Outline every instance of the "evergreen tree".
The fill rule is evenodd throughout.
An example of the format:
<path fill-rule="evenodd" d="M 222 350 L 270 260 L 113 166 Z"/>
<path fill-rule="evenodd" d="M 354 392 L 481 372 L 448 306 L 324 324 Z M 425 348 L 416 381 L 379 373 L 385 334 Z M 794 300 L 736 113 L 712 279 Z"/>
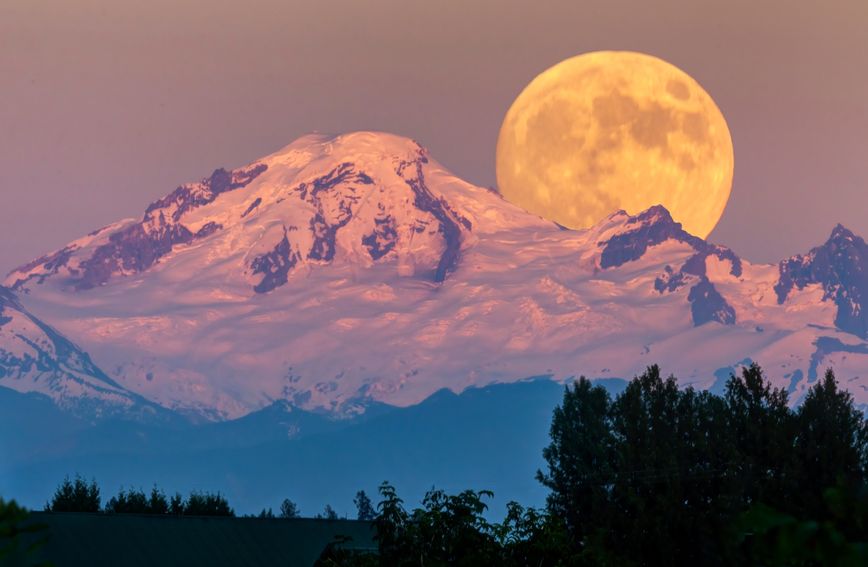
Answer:
<path fill-rule="evenodd" d="M 354 503 L 357 509 L 357 519 L 367 521 L 373 520 L 376 516 L 376 512 L 370 499 L 367 495 L 364 490 L 359 490 L 354 499 Z"/>
<path fill-rule="evenodd" d="M 121 489 L 117 495 L 112 497 L 105 505 L 105 511 L 108 513 L 125 514 L 153 514 L 160 515 L 169 513 L 169 504 L 164 493 L 155 486 L 148 497 L 142 490 L 131 489 L 127 491 Z"/>
<path fill-rule="evenodd" d="M 185 503 L 183 514 L 193 516 L 227 516 L 232 517 L 236 515 L 225 498 L 220 493 L 208 493 L 192 492 Z"/>
<path fill-rule="evenodd" d="M 144 514 L 148 513 L 148 503 L 146 495 L 142 491 L 131 489 L 127 492 L 122 488 L 117 495 L 110 498 L 105 507 L 105 512 L 110 513 Z"/>
<path fill-rule="evenodd" d="M 172 497 L 169 504 L 169 513 L 176 516 L 184 515 L 185 506 L 185 502 L 181 494 L 176 492 Z"/>
<path fill-rule="evenodd" d="M 162 515 L 169 513 L 169 503 L 165 494 L 165 493 L 154 486 L 150 494 L 148 505 L 148 513 Z"/>
<path fill-rule="evenodd" d="M 77 474 L 73 482 L 67 476 L 55 492 L 50 503 L 46 504 L 46 511 L 57 512 L 78 512 L 95 513 L 100 511 L 100 505 L 101 501 L 99 489 L 94 479 L 89 483 Z"/>

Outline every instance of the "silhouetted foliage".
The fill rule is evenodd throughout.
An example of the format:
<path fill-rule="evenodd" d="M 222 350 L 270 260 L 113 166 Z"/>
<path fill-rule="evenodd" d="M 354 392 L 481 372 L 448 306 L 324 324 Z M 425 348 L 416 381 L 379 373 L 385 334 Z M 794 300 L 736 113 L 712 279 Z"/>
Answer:
<path fill-rule="evenodd" d="M 536 476 L 551 491 L 545 512 L 510 503 L 503 523 L 491 525 L 484 516 L 488 492 L 466 491 L 453 496 L 433 489 L 426 495 L 421 507 L 409 512 L 391 484 L 383 483 L 376 522 L 379 556 L 334 550 L 324 565 L 562 565 L 865 565 L 868 534 L 868 486 L 866 482 L 866 421 L 848 393 L 840 391 L 831 370 L 808 391 L 799 409 L 791 410 L 786 392 L 771 386 L 755 363 L 728 379 L 723 397 L 678 386 L 674 377 L 663 378 L 655 365 L 636 378 L 614 400 L 604 389 L 583 378 L 565 389 L 563 401 L 553 412 L 549 443 L 543 454 L 549 468 Z"/>
<path fill-rule="evenodd" d="M 727 472 L 736 484 L 733 489 L 742 504 L 758 502 L 778 503 L 793 489 L 786 469 L 791 458 L 796 425 L 793 412 L 788 408 L 788 397 L 785 391 L 773 388 L 765 379 L 759 365 L 753 364 L 743 370 L 741 376 L 733 375 L 727 383 L 725 397 L 730 433 L 734 436 L 731 443 L 733 461 Z"/>
<path fill-rule="evenodd" d="M 151 491 L 148 502 L 149 513 L 154 514 L 167 514 L 169 511 L 169 502 L 168 502 L 165 494 L 155 486 L 154 486 Z"/>
<path fill-rule="evenodd" d="M 377 506 L 378 514 L 375 519 L 378 554 L 373 554 L 343 549 L 338 542 L 327 551 L 317 565 L 365 566 L 378 565 L 393 567 L 426 566 L 480 566 L 495 565 L 501 567 L 571 565 L 569 540 L 562 521 L 534 509 L 526 509 L 514 502 L 509 504 L 507 516 L 502 524 L 492 524 L 483 516 L 487 508 L 485 501 L 493 496 L 490 492 L 469 490 L 453 495 L 434 489 L 425 494 L 421 507 L 407 512 L 393 486 L 384 482 L 380 488 L 381 500 Z"/>
<path fill-rule="evenodd" d="M 300 512 L 298 506 L 294 502 L 289 499 L 284 499 L 280 507 L 280 512 L 279 514 L 280 518 L 289 519 L 300 518 Z"/>
<path fill-rule="evenodd" d="M 552 417 L 549 445 L 542 452 L 548 468 L 536 477 L 550 491 L 544 511 L 509 502 L 503 522 L 491 523 L 486 516 L 488 491 L 467 490 L 454 495 L 432 488 L 416 509 L 408 509 L 391 484 L 382 483 L 376 509 L 363 490 L 354 498 L 359 520 L 373 519 L 378 554 L 352 548 L 352 542 L 342 538 L 329 545 L 316 564 L 322 566 L 496 566 L 697 565 L 761 565 L 766 566 L 867 565 L 868 557 L 868 423 L 848 392 L 841 390 L 831 369 L 811 386 L 796 409 L 791 409 L 786 391 L 772 387 L 756 363 L 729 377 L 722 396 L 688 387 L 680 390 L 674 377 L 663 378 L 657 366 L 651 366 L 614 398 L 584 377 L 567 387 Z M 233 515 L 227 501 L 221 495 L 193 493 L 185 502 L 179 494 L 168 501 L 155 487 L 149 498 L 141 491 L 122 491 L 105 506 L 109 512 Z M 65 479 L 48 508 L 57 511 L 98 511 L 99 489 L 77 477 L 75 482 Z M 279 517 L 298 518 L 298 507 L 288 499 L 281 504 Z M 317 518 L 338 519 L 330 505 Z M 275 517 L 270 508 L 259 517 Z"/>
<path fill-rule="evenodd" d="M 774 509 L 760 502 L 739 518 L 739 529 L 745 564 L 755 564 L 773 566 L 797 566 L 834 565 L 844 567 L 861 567 L 868 564 L 868 489 L 864 485 L 857 491 L 839 487 L 824 490 L 823 497 L 827 520 L 801 519 Z"/>
<path fill-rule="evenodd" d="M 399 566 L 408 565 L 493 565 L 498 556 L 498 548 L 493 528 L 483 516 L 487 506 L 483 500 L 493 495 L 487 491 L 476 492 L 469 489 L 457 495 L 448 495 L 442 491 L 433 489 L 425 495 L 421 507 L 408 514 L 404 509 L 392 486 L 384 483 L 379 490 L 383 499 L 379 506 L 380 515 L 377 519 L 377 536 L 382 564 Z"/>
<path fill-rule="evenodd" d="M 612 474 L 607 481 L 608 512 L 604 522 L 598 523 L 596 530 L 606 530 L 598 534 L 597 542 L 613 550 L 630 550 L 630 559 L 644 561 L 650 564 L 666 564 L 674 553 L 690 564 L 714 565 L 723 558 L 723 550 L 714 545 L 708 546 L 704 536 L 722 530 L 725 511 L 721 511 L 722 502 L 706 497 L 713 492 L 725 465 L 722 459 L 726 453 L 726 430 L 722 403 L 706 393 L 698 393 L 691 388 L 680 391 L 673 376 L 663 380 L 658 367 L 652 366 L 644 374 L 633 380 L 613 402 L 609 412 L 614 443 L 611 466 Z M 699 537 L 684 538 L 686 532 Z M 695 518 L 704 518 L 705 522 L 697 523 Z"/>
<path fill-rule="evenodd" d="M 357 493 L 353 501 L 357 509 L 357 520 L 369 521 L 372 520 L 376 517 L 376 511 L 370 499 L 363 489 L 357 492 Z"/>
<path fill-rule="evenodd" d="M 339 536 L 335 541 L 328 544 L 324 551 L 314 564 L 314 567 L 376 567 L 381 564 L 377 555 L 365 550 L 352 549 L 352 539 L 344 536 Z"/>
<path fill-rule="evenodd" d="M 113 513 L 122 514 L 126 513 L 137 514 L 152 514 L 161 515 L 168 514 L 170 509 L 169 503 L 164 493 L 155 486 L 151 491 L 150 495 L 146 495 L 143 491 L 131 489 L 126 491 L 122 488 L 118 494 L 109 499 L 105 506 L 106 513 Z"/>
<path fill-rule="evenodd" d="M 100 511 L 100 505 L 101 501 L 99 488 L 94 480 L 89 483 L 77 474 L 73 482 L 67 476 L 56 490 L 50 502 L 46 506 L 46 511 L 57 512 L 80 512 L 95 513 Z"/>
<path fill-rule="evenodd" d="M 831 371 L 809 390 L 802 405 L 794 411 L 789 408 L 786 391 L 771 387 L 759 366 L 754 363 L 729 379 L 722 397 L 688 388 L 680 390 L 674 377 L 664 379 L 655 365 L 633 380 L 615 400 L 583 378 L 565 391 L 563 402 L 553 413 L 550 445 L 543 451 L 549 470 L 537 476 L 551 491 L 547 504 L 551 517 L 563 520 L 574 556 L 591 564 L 606 563 L 727 565 L 746 561 L 738 519 L 750 509 L 757 517 L 769 510 L 794 522 L 828 520 L 831 514 L 823 495 L 826 488 L 856 489 L 865 486 L 866 423 L 863 414 L 854 408 L 851 395 L 840 391 Z M 868 538 L 851 523 L 842 522 L 836 530 L 857 542 Z"/>
<path fill-rule="evenodd" d="M 338 516 L 335 510 L 331 506 L 327 504 L 324 509 L 322 513 L 316 515 L 315 517 L 316 519 L 337 520 Z"/>
<path fill-rule="evenodd" d="M 0 497 L 0 565 L 33 565 L 30 559 L 31 554 L 44 544 L 46 536 L 33 538 L 29 537 L 26 545 L 21 541 L 23 536 L 31 536 L 35 534 L 41 534 L 46 530 L 46 526 L 28 522 L 29 515 L 27 510 L 18 505 L 15 501 L 6 501 Z"/>
<path fill-rule="evenodd" d="M 169 513 L 176 516 L 184 515 L 184 500 L 180 493 L 176 493 L 171 499 L 169 505 Z"/>
<path fill-rule="evenodd" d="M 149 495 L 139 489 L 120 490 L 118 494 L 109 499 L 103 511 L 112 514 L 127 514 L 211 516 L 235 516 L 234 512 L 225 497 L 218 493 L 192 492 L 186 500 L 178 493 L 168 500 L 163 491 L 154 486 Z M 77 475 L 73 482 L 67 476 L 57 489 L 50 503 L 46 505 L 46 511 L 57 512 L 100 512 L 100 491 L 95 481 L 87 482 Z"/>
<path fill-rule="evenodd" d="M 864 459 L 868 430 L 863 414 L 854 408 L 851 393 L 838 389 L 837 380 L 830 369 L 817 384 L 810 389 L 795 414 L 797 432 L 794 445 L 796 462 L 792 474 L 796 490 L 803 495 L 795 504 L 794 512 L 806 512 L 814 514 L 826 509 L 823 493 L 824 488 L 839 486 L 851 490 L 864 484 L 866 465 Z"/>
<path fill-rule="evenodd" d="M 593 386 L 590 381 L 583 377 L 565 390 L 562 406 L 555 408 L 550 432 L 551 444 L 543 450 L 543 456 L 549 464 L 549 472 L 545 474 L 539 471 L 536 478 L 551 491 L 548 500 L 549 511 L 563 520 L 566 527 L 577 542 L 592 534 L 603 524 L 600 519 L 608 513 L 609 486 L 614 460 L 614 443 L 610 412 L 611 400 L 606 390 L 600 386 Z"/>
<path fill-rule="evenodd" d="M 562 519 L 531 508 L 526 508 L 515 502 L 509 502 L 507 506 L 507 513 L 503 523 L 495 525 L 493 530 L 500 548 L 500 565 L 511 566 L 523 566 L 570 565 L 568 559 L 576 556 L 570 545 L 565 523 Z"/>
<path fill-rule="evenodd" d="M 218 493 L 196 492 L 192 492 L 189 496 L 184 504 L 183 514 L 193 516 L 234 516 L 235 514 L 225 497 Z"/>

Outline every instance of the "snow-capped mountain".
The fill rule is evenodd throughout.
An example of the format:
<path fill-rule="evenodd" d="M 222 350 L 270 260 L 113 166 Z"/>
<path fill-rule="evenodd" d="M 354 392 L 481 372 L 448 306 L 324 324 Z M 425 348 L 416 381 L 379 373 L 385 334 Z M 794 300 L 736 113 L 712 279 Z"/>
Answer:
<path fill-rule="evenodd" d="M 454 390 L 545 375 L 562 380 L 581 374 L 596 378 L 629 378 L 653 362 L 697 387 L 714 387 L 744 360 L 756 360 L 797 399 L 826 366 L 833 366 L 859 403 L 868 404 L 868 348 L 863 298 L 868 297 L 866 244 L 841 226 L 823 246 L 777 265 L 753 265 L 729 250 L 686 233 L 662 206 L 632 216 L 620 210 L 589 230 L 569 231 L 509 204 L 495 192 L 468 184 L 449 173 L 414 141 L 387 134 L 361 132 L 334 137 L 308 136 L 267 157 L 232 172 L 220 169 L 198 183 L 184 185 L 148 207 L 143 217 L 112 224 L 12 272 L 6 282 L 29 309 L 78 341 L 118 384 L 162 405 L 221 419 L 240 416 L 283 399 L 298 407 L 352 414 L 371 401 L 404 406 L 418 402 L 444 387 Z"/>

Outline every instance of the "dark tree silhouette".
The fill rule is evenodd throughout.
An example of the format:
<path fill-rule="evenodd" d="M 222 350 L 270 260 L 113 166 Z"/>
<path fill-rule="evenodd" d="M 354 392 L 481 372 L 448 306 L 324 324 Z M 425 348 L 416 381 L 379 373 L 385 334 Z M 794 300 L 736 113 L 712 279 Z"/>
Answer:
<path fill-rule="evenodd" d="M 823 494 L 825 488 L 836 486 L 851 490 L 865 482 L 864 448 L 868 439 L 868 429 L 862 413 L 854 407 L 852 395 L 846 391 L 840 390 L 834 373 L 829 368 L 823 378 L 810 388 L 805 398 L 796 411 L 797 432 L 794 445 L 796 462 L 793 473 L 796 490 L 803 496 L 795 502 L 799 511 L 815 517 L 823 517 L 826 509 Z"/>
<path fill-rule="evenodd" d="M 728 379 L 723 396 L 678 387 L 675 377 L 662 378 L 659 367 L 651 366 L 613 399 L 604 389 L 583 378 L 566 388 L 552 416 L 549 445 L 542 450 L 548 469 L 537 473 L 538 480 L 550 490 L 545 511 L 538 511 L 510 502 L 503 523 L 491 524 L 485 515 L 491 492 L 467 490 L 453 495 L 432 488 L 417 508 L 408 510 L 392 485 L 383 482 L 376 511 L 363 490 L 354 499 L 359 519 L 374 519 L 378 554 L 355 549 L 344 539 L 333 542 L 316 563 L 321 566 L 387 567 L 496 565 L 506 567 L 546 566 L 735 565 L 868 565 L 868 423 L 848 392 L 841 390 L 831 369 L 809 389 L 799 407 L 791 409 L 786 391 L 773 387 L 754 363 Z M 228 503 L 220 494 L 192 493 L 186 501 L 177 493 L 169 502 L 156 487 L 149 496 L 139 490 L 122 491 L 107 502 L 106 511 L 188 515 L 234 515 Z M 47 509 L 55 511 L 99 511 L 99 488 L 77 477 L 60 485 Z M 279 517 L 298 518 L 298 507 L 288 499 L 281 504 Z M 317 518 L 338 519 L 330 505 Z M 270 508 L 259 517 L 274 517 Z M 5 532 L 0 524 L 0 551 Z"/>
<path fill-rule="evenodd" d="M 736 484 L 732 490 L 744 505 L 762 501 L 774 505 L 785 505 L 792 488 L 791 480 L 786 473 L 787 464 L 791 459 L 796 425 L 793 414 L 788 405 L 788 397 L 785 390 L 773 388 L 765 378 L 759 365 L 754 363 L 742 370 L 741 376 L 733 375 L 726 385 L 725 400 L 727 404 L 729 428 L 732 435 L 735 449 L 733 453 L 734 462 L 729 472 L 731 478 Z"/>
<path fill-rule="evenodd" d="M 165 514 L 169 513 L 169 503 L 165 494 L 155 486 L 152 489 L 149 497 L 148 506 L 149 513 L 154 514 Z"/>
<path fill-rule="evenodd" d="M 865 488 L 867 434 L 865 416 L 855 408 L 850 394 L 840 391 L 832 372 L 811 388 L 798 410 L 791 410 L 786 391 L 772 387 L 757 364 L 753 364 L 729 378 L 723 397 L 678 386 L 674 377 L 663 379 L 656 365 L 637 377 L 612 401 L 604 391 L 582 378 L 565 391 L 563 401 L 553 414 L 550 445 L 543 451 L 549 470 L 537 476 L 550 490 L 547 522 L 563 521 L 571 544 L 570 556 L 590 564 L 689 564 L 718 565 L 751 563 L 752 544 L 739 538 L 739 517 L 751 510 L 773 510 L 777 517 L 755 513 L 751 518 L 790 518 L 807 527 L 812 520 L 834 522 L 834 528 L 817 534 L 840 534 L 849 541 L 868 541 L 868 523 L 861 523 L 859 512 L 829 505 L 829 488 L 838 487 L 831 494 L 856 494 Z"/>
<path fill-rule="evenodd" d="M 579 542 L 605 525 L 605 517 L 608 511 L 609 483 L 613 475 L 614 441 L 610 421 L 610 396 L 604 388 L 592 385 L 586 378 L 582 377 L 565 390 L 562 403 L 554 409 L 550 432 L 551 444 L 542 451 L 548 466 L 548 472 L 537 472 L 537 479 L 551 491 L 548 500 L 549 511 L 562 519 L 574 540 Z"/>
<path fill-rule="evenodd" d="M 0 497 L 0 565 L 32 565 L 31 555 L 47 541 L 46 526 L 29 521 L 29 514 L 27 510 L 19 505 L 14 501 L 6 501 Z M 27 542 L 21 541 L 26 538 Z"/>
<path fill-rule="evenodd" d="M 286 519 L 292 519 L 300 517 L 300 512 L 298 506 L 294 502 L 289 499 L 284 499 L 282 503 L 281 502 L 279 517 Z"/>
<path fill-rule="evenodd" d="M 56 490 L 50 502 L 45 507 L 46 511 L 57 512 L 80 512 L 95 513 L 100 511 L 100 505 L 101 501 L 99 489 L 94 479 L 89 483 L 77 474 L 73 482 L 67 476 Z"/>
<path fill-rule="evenodd" d="M 376 512 L 370 499 L 363 489 L 357 492 L 357 493 L 353 501 L 357 509 L 357 519 L 367 521 L 373 520 L 376 516 Z"/>
<path fill-rule="evenodd" d="M 196 492 L 192 492 L 187 499 L 184 505 L 184 515 L 197 516 L 236 516 L 225 497 L 218 493 Z"/>
<path fill-rule="evenodd" d="M 185 503 L 183 498 L 180 493 L 176 493 L 172 497 L 169 504 L 169 513 L 173 515 L 179 516 L 184 514 Z"/>
<path fill-rule="evenodd" d="M 148 514 L 161 515 L 169 513 L 169 503 L 164 493 L 156 487 L 153 487 L 149 496 L 140 490 L 131 489 L 127 491 L 121 489 L 118 494 L 109 499 L 105 506 L 105 511 L 108 513 L 125 514 L 123 513 L 138 514 Z"/>

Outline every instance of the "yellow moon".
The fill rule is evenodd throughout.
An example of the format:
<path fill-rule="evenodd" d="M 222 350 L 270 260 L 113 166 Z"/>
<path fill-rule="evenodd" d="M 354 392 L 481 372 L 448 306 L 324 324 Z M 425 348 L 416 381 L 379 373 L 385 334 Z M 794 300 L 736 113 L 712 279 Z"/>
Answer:
<path fill-rule="evenodd" d="M 661 203 L 688 232 L 704 238 L 712 231 L 723 213 L 731 191 L 734 163 L 732 140 L 723 115 L 707 92 L 685 72 L 656 57 L 634 52 L 610 51 L 583 54 L 563 61 L 538 75 L 520 94 L 506 114 L 497 141 L 496 172 L 500 192 L 507 199 L 533 213 L 570 228 L 588 228 L 619 208 L 634 214 Z"/>

